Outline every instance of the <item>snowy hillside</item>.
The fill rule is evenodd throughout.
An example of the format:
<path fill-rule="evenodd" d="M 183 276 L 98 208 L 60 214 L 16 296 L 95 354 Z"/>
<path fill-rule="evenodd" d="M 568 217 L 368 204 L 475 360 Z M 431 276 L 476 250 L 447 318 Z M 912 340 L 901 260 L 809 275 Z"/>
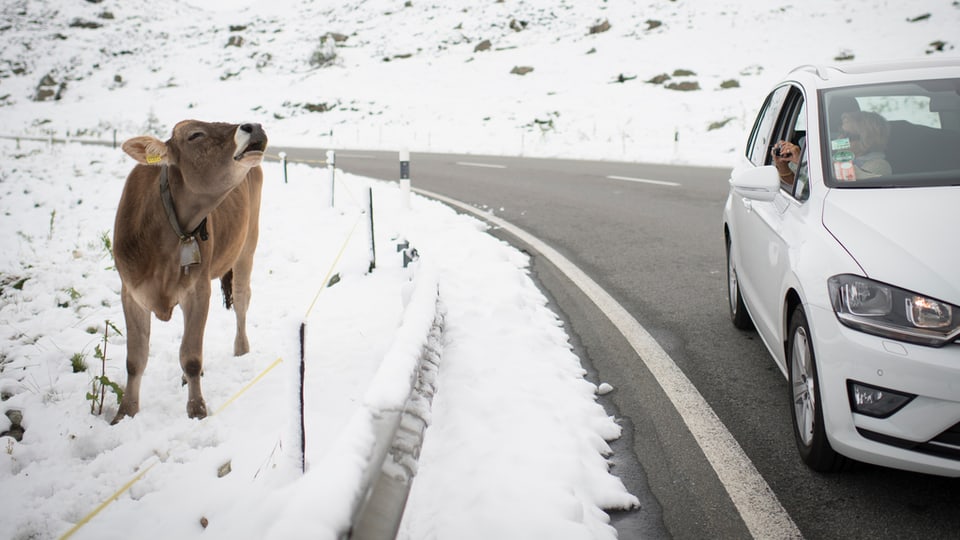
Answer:
<path fill-rule="evenodd" d="M 954 1 L 891 2 L 884 0 L 773 2 L 758 0 L 704 2 L 650 1 L 497 0 L 444 2 L 385 0 L 235 2 L 191 0 L 134 3 L 105 0 L 4 0 L 4 19 L 0 26 L 0 105 L 6 134 L 65 133 L 123 138 L 149 129 L 164 135 L 179 119 L 256 120 L 269 127 L 274 144 L 328 145 L 337 147 L 600 158 L 727 165 L 769 84 L 796 65 L 959 54 L 956 28 L 960 28 L 960 6 Z"/>
<path fill-rule="evenodd" d="M 337 206 L 331 209 L 325 171 L 293 163 L 287 185 L 277 162 L 265 163 L 266 183 L 250 313 L 251 354 L 231 357 L 233 317 L 214 300 L 206 332 L 204 389 L 214 414 L 202 423 L 186 419 L 177 353 L 181 324 L 154 322 L 141 414 L 110 427 L 117 403 L 112 394 L 89 392 L 97 375 L 122 384 L 125 353 L 118 280 L 109 255 L 114 212 L 131 159 L 109 147 L 0 139 L 0 402 L 0 506 L 0 538 L 55 538 L 76 529 L 76 538 L 335 538 L 350 525 L 349 501 L 357 495 L 358 468 L 368 460 L 370 406 L 389 394 L 371 383 L 395 354 L 410 320 L 443 314 L 443 352 L 430 426 L 400 538 L 614 538 L 607 510 L 634 508 L 638 502 L 609 468 L 610 442 L 621 428 L 595 400 L 605 381 L 587 381 L 562 324 L 528 274 L 528 256 L 485 233 L 485 224 L 418 196 L 406 210 L 394 184 L 340 174 Z M 773 82 L 797 64 L 959 55 L 960 2 L 956 0 L 743 1 L 417 0 L 169 0 L 157 3 L 110 0 L 0 0 L 0 136 L 112 139 L 148 133 L 166 138 L 175 122 L 185 119 L 262 122 L 272 145 L 505 154 L 730 165 L 761 100 Z M 299 324 L 308 319 L 307 475 L 301 474 L 293 408 Z M 369 249 L 352 234 L 362 219 L 361 194 L 369 188 L 377 202 L 378 270 L 368 275 Z M 404 269 L 393 245 L 406 238 L 420 251 L 420 263 Z M 338 269 L 340 284 L 324 289 L 326 269 Z M 326 291 L 314 314 L 307 307 L 317 290 Z"/>

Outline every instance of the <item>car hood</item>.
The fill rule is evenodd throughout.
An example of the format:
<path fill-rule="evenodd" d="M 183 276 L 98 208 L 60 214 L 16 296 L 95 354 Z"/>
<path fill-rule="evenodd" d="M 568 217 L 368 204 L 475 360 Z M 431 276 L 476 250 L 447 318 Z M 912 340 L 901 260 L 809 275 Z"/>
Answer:
<path fill-rule="evenodd" d="M 957 211 L 960 206 L 960 187 L 930 187 L 905 189 L 832 189 L 824 200 L 823 225 L 846 249 L 870 278 L 960 306 L 960 249 L 956 243 Z"/>

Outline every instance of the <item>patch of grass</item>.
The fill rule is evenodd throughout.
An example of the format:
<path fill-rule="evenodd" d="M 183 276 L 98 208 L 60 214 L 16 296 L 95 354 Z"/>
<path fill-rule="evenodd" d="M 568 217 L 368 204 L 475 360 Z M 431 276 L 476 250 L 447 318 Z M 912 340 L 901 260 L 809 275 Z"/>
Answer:
<path fill-rule="evenodd" d="M 78 373 L 85 372 L 88 367 L 86 361 L 86 355 L 82 353 L 78 352 L 73 355 L 70 360 L 71 365 L 73 373 Z"/>
<path fill-rule="evenodd" d="M 114 261 L 114 256 L 112 246 L 112 242 L 111 238 L 110 231 L 103 231 L 100 236 L 101 247 L 104 252 L 106 257 L 109 257 L 111 261 Z M 113 266 L 108 267 L 107 270 L 114 270 L 116 265 L 111 265 Z"/>

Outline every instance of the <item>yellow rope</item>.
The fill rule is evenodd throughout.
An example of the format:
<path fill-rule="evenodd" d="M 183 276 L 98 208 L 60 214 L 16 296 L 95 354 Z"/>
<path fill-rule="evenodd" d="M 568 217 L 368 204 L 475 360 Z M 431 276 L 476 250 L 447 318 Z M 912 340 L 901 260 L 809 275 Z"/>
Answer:
<path fill-rule="evenodd" d="M 84 526 L 101 511 L 113 502 L 119 498 L 119 496 L 129 489 L 147 473 L 151 469 L 160 461 L 154 461 L 152 464 L 145 468 L 128 482 L 124 486 L 103 502 L 99 506 L 78 522 L 68 531 L 64 535 L 60 537 L 60 540 L 65 540 L 71 536 Z"/>
<path fill-rule="evenodd" d="M 365 214 L 361 213 L 358 217 L 346 238 L 323 280 L 321 287 L 317 291 L 304 317 L 304 321 L 309 317 L 322 291 L 326 288 L 329 281 L 337 265 L 359 224 L 362 218 Z"/>
<path fill-rule="evenodd" d="M 219 414 L 241 395 L 258 382 L 270 371 L 275 367 L 282 362 L 282 358 L 278 358 L 266 368 L 256 377 L 236 393 L 216 410 L 214 414 Z"/>
<path fill-rule="evenodd" d="M 156 465 L 161 462 L 158 459 L 142 470 L 113 494 L 78 522 L 59 539 L 66 540 L 84 526 L 104 509 L 115 501 L 124 493 L 140 480 Z M 282 361 L 282 357 L 276 360 L 272 363 L 250 382 L 238 391 L 219 408 L 215 414 L 220 413 L 241 395 L 258 382 L 270 371 Z"/>

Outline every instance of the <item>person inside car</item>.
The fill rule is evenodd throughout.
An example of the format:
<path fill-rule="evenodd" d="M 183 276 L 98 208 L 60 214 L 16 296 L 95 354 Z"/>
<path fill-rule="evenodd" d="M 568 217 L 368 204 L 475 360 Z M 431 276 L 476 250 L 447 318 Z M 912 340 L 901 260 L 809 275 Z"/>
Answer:
<path fill-rule="evenodd" d="M 849 147 L 854 155 L 853 163 L 856 179 L 863 179 L 892 174 L 892 169 L 884 154 L 890 133 L 890 128 L 888 122 L 882 115 L 872 112 L 848 112 L 843 114 L 841 127 L 842 137 L 849 139 Z"/>

